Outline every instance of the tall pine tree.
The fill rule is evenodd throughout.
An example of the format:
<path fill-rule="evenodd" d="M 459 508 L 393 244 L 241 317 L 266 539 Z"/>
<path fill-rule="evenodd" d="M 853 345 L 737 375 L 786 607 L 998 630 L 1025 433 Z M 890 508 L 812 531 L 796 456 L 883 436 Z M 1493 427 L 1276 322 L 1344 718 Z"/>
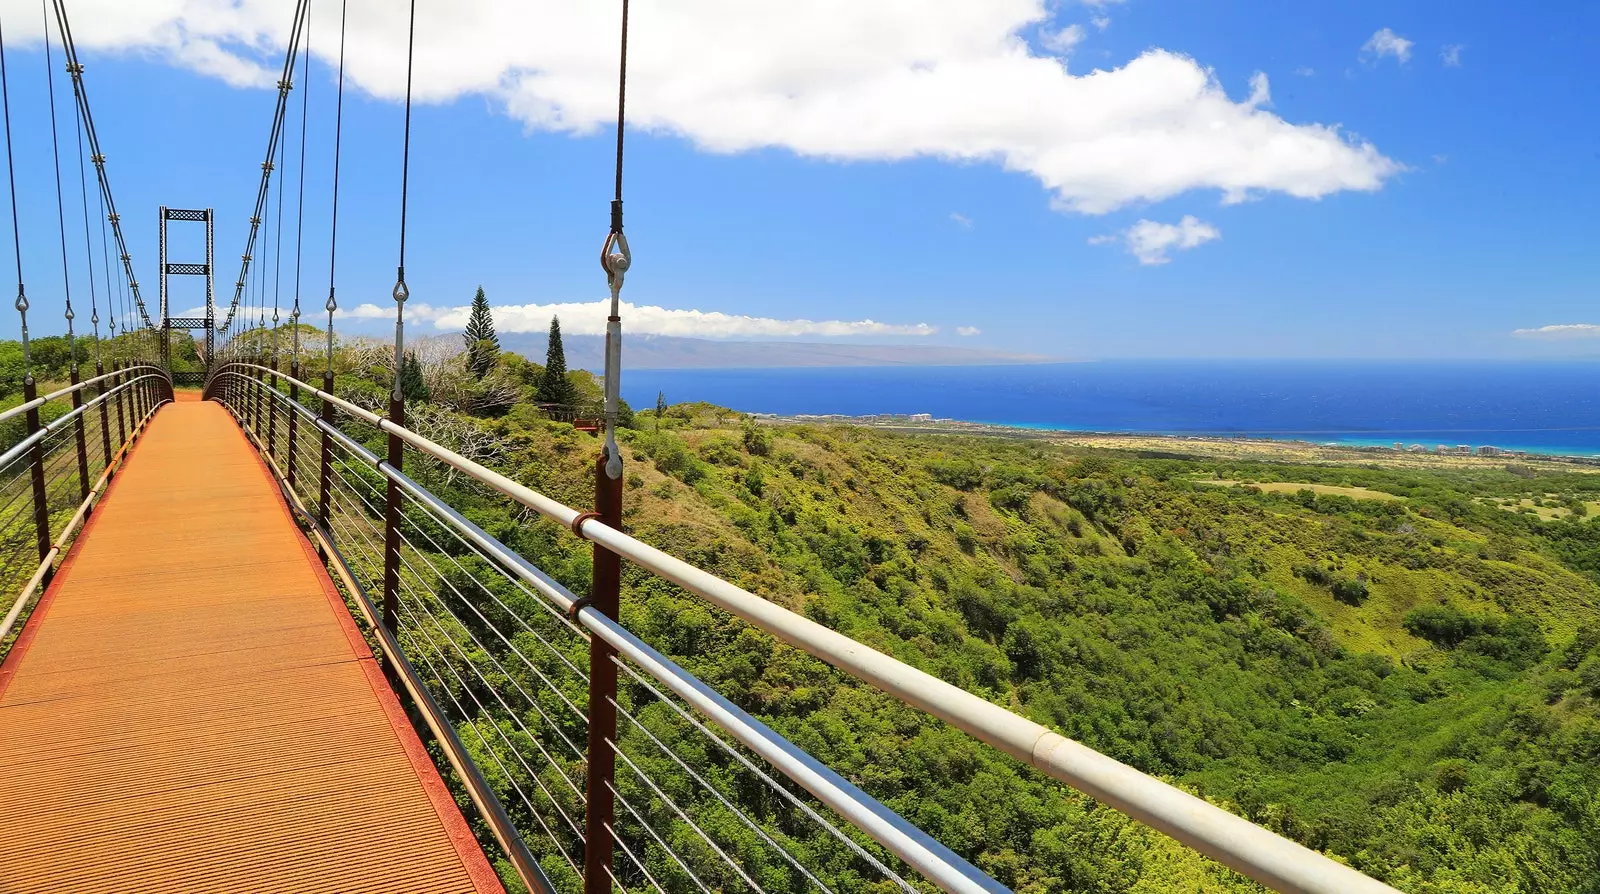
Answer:
<path fill-rule="evenodd" d="M 406 351 L 403 358 L 400 376 L 400 386 L 403 399 L 408 403 L 425 402 L 430 399 L 430 390 L 425 381 L 420 363 L 413 352 Z"/>
<path fill-rule="evenodd" d="M 577 399 L 576 390 L 568 379 L 559 321 L 559 317 L 553 317 L 549 331 L 547 353 L 544 372 L 537 391 L 536 398 L 539 403 L 560 405 L 564 407 L 574 405 Z"/>
<path fill-rule="evenodd" d="M 477 379 L 483 379 L 495 367 L 500 349 L 490 310 L 483 288 L 479 286 L 473 300 L 469 318 L 463 334 L 467 353 L 467 365 Z"/>

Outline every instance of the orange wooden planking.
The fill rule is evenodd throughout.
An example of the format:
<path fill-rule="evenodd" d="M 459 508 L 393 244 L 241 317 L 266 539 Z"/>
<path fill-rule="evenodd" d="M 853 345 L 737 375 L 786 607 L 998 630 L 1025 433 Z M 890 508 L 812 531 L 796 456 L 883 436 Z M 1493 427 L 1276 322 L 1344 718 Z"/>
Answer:
<path fill-rule="evenodd" d="M 179 392 L 180 402 L 162 408 L 100 504 L 0 671 L 0 892 L 250 891 L 501 892 L 501 888 L 315 555 L 295 526 L 264 466 L 225 410 Z"/>

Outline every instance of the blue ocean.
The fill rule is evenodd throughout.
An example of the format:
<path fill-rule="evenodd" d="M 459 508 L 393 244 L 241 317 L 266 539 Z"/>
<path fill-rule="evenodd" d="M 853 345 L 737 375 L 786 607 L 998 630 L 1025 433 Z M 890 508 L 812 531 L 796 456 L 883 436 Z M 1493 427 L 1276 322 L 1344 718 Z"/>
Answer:
<path fill-rule="evenodd" d="M 628 370 L 623 377 L 623 396 L 636 408 L 652 407 L 659 391 L 671 402 L 706 401 L 743 411 L 783 414 L 930 414 L 935 417 L 1042 429 L 1194 435 L 1241 435 L 1356 445 L 1466 444 L 1553 454 L 1600 455 L 1600 361 L 1146 361 L 1140 360 L 1006 366 Z"/>

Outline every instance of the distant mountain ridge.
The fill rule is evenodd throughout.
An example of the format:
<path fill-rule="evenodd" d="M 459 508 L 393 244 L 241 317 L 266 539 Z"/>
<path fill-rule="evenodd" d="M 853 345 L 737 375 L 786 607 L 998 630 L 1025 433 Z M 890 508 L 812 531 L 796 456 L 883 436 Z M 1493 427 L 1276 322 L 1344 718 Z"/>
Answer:
<path fill-rule="evenodd" d="M 1003 365 L 1060 362 L 1062 358 L 981 349 L 926 345 L 862 345 L 831 343 L 726 341 L 655 335 L 624 335 L 624 364 L 631 369 L 653 369 L 973 365 Z M 563 342 L 568 367 L 599 372 L 603 366 L 604 336 L 592 335 L 564 335 Z M 541 333 L 510 333 L 500 335 L 501 348 L 521 354 L 533 362 L 542 362 L 547 352 L 547 336 Z"/>

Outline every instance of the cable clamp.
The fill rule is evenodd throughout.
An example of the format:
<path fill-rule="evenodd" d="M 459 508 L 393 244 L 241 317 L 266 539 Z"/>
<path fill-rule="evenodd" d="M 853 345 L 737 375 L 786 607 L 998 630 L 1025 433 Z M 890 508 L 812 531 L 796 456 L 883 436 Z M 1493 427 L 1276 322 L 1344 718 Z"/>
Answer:
<path fill-rule="evenodd" d="M 585 595 L 573 601 L 567 611 L 567 615 L 568 619 L 575 623 L 578 621 L 578 615 L 584 608 L 593 607 L 593 600 L 592 595 Z"/>
<path fill-rule="evenodd" d="M 588 520 L 601 518 L 601 513 L 593 511 L 587 511 L 581 513 L 574 518 L 570 525 L 572 532 L 577 536 L 582 538 L 582 525 Z"/>

